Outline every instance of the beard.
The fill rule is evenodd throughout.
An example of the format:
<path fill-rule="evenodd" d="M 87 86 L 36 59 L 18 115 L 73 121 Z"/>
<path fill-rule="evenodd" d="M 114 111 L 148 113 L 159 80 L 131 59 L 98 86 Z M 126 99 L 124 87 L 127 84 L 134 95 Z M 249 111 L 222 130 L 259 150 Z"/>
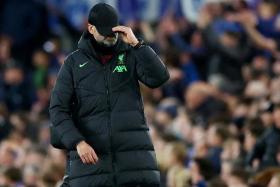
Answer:
<path fill-rule="evenodd" d="M 117 43 L 118 37 L 118 33 L 116 33 L 114 37 L 110 37 L 108 40 L 108 38 L 106 39 L 105 37 L 105 39 L 101 41 L 97 41 L 99 45 L 103 46 L 104 47 L 112 47 Z"/>
<path fill-rule="evenodd" d="M 97 53 L 97 54 L 100 53 L 102 55 L 107 54 L 111 54 L 115 52 L 117 48 L 119 41 L 120 41 L 117 33 L 112 37 L 106 37 L 102 39 L 104 40 L 97 40 L 93 35 L 88 32 L 89 33 L 88 36 L 90 40 L 90 42 L 93 48 Z"/>

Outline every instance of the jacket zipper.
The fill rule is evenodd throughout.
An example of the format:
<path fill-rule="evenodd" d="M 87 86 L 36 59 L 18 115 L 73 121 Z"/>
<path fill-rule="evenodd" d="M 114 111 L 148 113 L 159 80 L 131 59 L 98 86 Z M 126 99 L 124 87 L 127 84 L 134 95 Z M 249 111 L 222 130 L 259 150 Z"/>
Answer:
<path fill-rule="evenodd" d="M 107 122 L 109 130 L 110 146 L 110 154 L 112 158 L 111 162 L 113 171 L 113 185 L 116 186 L 116 182 L 115 169 L 115 155 L 113 153 L 112 142 L 112 134 L 111 117 L 111 108 L 110 97 L 108 81 L 107 74 L 107 66 L 110 67 L 110 65 L 111 61 L 109 62 L 108 62 L 103 66 L 104 74 L 104 78 L 106 90 L 107 102 L 108 122 Z"/>
<path fill-rule="evenodd" d="M 108 111 L 107 109 L 108 115 L 108 121 L 109 135 L 110 141 L 109 148 L 109 154 L 110 154 L 112 158 L 111 163 L 113 171 L 113 187 L 115 187 L 117 186 L 115 172 L 115 155 L 113 154 L 112 147 L 112 135 L 111 118 L 111 110 L 110 97 L 108 81 L 107 76 L 107 69 L 106 67 L 108 66 L 111 72 L 110 65 L 114 59 L 115 59 L 118 54 L 114 54 L 116 55 L 113 55 L 112 59 L 104 65 L 103 66 L 103 71 L 104 79 L 106 90 L 107 101 Z M 92 61 L 96 61 L 96 59 L 95 59 L 90 56 L 89 56 Z"/>

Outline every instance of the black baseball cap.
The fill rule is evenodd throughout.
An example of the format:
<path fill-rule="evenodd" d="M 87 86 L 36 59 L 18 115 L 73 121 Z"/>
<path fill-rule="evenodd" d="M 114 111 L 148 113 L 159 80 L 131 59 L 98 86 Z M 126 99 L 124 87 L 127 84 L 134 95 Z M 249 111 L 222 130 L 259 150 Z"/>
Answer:
<path fill-rule="evenodd" d="M 88 18 L 88 22 L 96 27 L 98 32 L 102 35 L 105 36 L 111 35 L 115 32 L 112 31 L 112 28 L 118 25 L 119 25 L 119 20 L 117 11 L 111 6 L 105 3 L 98 3 L 91 8 Z"/>

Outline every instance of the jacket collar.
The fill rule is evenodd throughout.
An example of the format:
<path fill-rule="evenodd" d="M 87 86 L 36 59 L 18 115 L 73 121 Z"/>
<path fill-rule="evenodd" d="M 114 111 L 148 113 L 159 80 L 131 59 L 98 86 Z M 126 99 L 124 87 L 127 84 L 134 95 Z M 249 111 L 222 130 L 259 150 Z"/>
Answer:
<path fill-rule="evenodd" d="M 94 58 L 98 58 L 98 55 L 96 51 L 92 45 L 91 42 L 90 37 L 91 37 L 88 31 L 84 31 L 80 38 L 80 40 L 78 42 L 78 49 L 80 49 L 84 51 L 88 54 L 94 57 Z M 119 38 L 119 40 L 116 45 L 116 53 L 119 53 L 124 52 L 131 49 L 131 46 L 125 43 L 121 40 Z"/>

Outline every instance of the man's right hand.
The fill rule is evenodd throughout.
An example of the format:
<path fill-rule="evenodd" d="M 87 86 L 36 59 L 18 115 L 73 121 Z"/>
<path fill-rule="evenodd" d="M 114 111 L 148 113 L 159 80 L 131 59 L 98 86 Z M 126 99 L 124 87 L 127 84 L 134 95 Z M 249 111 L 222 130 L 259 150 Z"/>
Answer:
<path fill-rule="evenodd" d="M 76 146 L 76 149 L 81 159 L 84 164 L 96 164 L 98 160 L 98 158 L 93 148 L 88 144 L 84 141 L 79 142 Z"/>

